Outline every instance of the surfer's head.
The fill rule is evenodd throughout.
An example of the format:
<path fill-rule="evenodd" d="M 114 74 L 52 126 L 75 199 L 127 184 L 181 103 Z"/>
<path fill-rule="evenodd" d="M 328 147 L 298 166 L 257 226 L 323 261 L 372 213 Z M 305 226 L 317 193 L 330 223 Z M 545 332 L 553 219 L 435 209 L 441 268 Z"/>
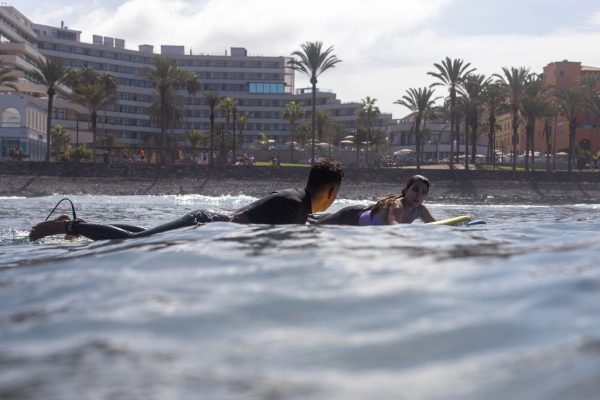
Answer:
<path fill-rule="evenodd" d="M 430 186 L 430 184 L 429 180 L 425 177 L 421 175 L 413 175 L 407 182 L 405 186 L 402 191 L 402 197 L 405 197 L 407 192 L 411 186 L 417 182 L 421 182 L 426 186 L 427 194 Z"/>
<path fill-rule="evenodd" d="M 312 209 L 312 213 L 326 210 L 332 204 L 336 197 L 344 175 L 344 171 L 337 162 L 326 161 L 322 161 L 313 165 L 310 172 L 306 188 L 311 197 Z"/>

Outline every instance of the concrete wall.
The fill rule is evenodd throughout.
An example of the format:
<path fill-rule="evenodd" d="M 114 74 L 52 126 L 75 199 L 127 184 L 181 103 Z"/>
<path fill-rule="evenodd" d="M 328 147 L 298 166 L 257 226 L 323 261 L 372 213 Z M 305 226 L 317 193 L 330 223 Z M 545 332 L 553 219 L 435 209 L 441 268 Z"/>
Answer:
<path fill-rule="evenodd" d="M 142 164 L 122 164 L 39 162 L 0 162 L 0 175 L 34 176 L 89 177 L 109 178 L 113 177 L 142 178 L 152 179 L 161 178 L 216 178 L 255 181 L 266 180 L 305 181 L 308 175 L 309 167 L 277 167 L 231 166 L 216 170 L 209 170 L 205 167 L 181 165 L 168 165 L 160 167 Z M 600 183 L 600 172 L 544 172 L 538 171 L 529 173 L 505 171 L 425 170 L 420 170 L 421 174 L 436 182 L 445 181 L 459 182 L 494 181 L 556 182 L 585 182 Z M 412 175 L 417 173 L 416 169 L 376 168 L 364 169 L 346 168 L 346 182 L 372 182 L 403 183 Z"/>

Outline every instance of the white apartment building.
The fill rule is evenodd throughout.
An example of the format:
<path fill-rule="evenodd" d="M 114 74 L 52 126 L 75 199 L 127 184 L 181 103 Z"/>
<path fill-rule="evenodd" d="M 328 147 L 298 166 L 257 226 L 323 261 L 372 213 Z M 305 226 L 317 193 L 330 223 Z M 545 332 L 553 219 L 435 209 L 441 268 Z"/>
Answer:
<path fill-rule="evenodd" d="M 118 103 L 98 112 L 98 137 L 114 134 L 124 143 L 132 145 L 141 144 L 150 136 L 158 137 L 159 129 L 151 122 L 149 110 L 155 95 L 153 84 L 142 76 L 142 70 L 152 67 L 153 58 L 167 55 L 180 69 L 195 72 L 201 85 L 200 93 L 190 97 L 186 90 L 180 90 L 186 110 L 186 126 L 173 130 L 179 144 L 185 144 L 184 133 L 191 129 L 207 132 L 209 128 L 209 111 L 203 93 L 214 92 L 221 96 L 234 98 L 240 111 L 247 115 L 243 136 L 242 146 L 247 147 L 258 141 L 262 132 L 282 146 L 287 142 L 290 134 L 289 122 L 282 117 L 287 102 L 298 101 L 305 106 L 306 121 L 310 121 L 312 98 L 309 90 L 295 90 L 293 70 L 287 66 L 288 56 L 252 56 L 245 48 L 233 47 L 222 55 L 193 54 L 182 46 L 161 46 L 157 53 L 152 45 L 140 44 L 137 50 L 127 49 L 123 39 L 93 34 L 92 44 L 80 41 L 81 32 L 64 26 L 58 27 L 34 24 L 13 7 L 1 6 L 0 11 L 0 57 L 3 65 L 19 65 L 23 71 L 32 68 L 32 60 L 39 56 L 60 58 L 68 68 L 91 68 L 101 73 L 110 72 L 116 77 L 118 86 Z M 317 96 L 317 108 L 328 109 L 333 120 L 342 124 L 349 133 L 356 129 L 360 102 L 342 103 L 334 93 L 318 91 Z M 67 102 L 58 102 L 53 111 L 53 123 L 59 123 L 73 131 L 82 114 Z M 25 92 L 43 98 L 45 90 L 29 74 L 23 73 L 18 86 Z M 390 114 L 382 114 L 376 125 L 384 129 L 393 122 Z M 224 115 L 218 112 L 216 122 L 225 123 Z M 68 88 L 57 97 L 67 97 Z"/>

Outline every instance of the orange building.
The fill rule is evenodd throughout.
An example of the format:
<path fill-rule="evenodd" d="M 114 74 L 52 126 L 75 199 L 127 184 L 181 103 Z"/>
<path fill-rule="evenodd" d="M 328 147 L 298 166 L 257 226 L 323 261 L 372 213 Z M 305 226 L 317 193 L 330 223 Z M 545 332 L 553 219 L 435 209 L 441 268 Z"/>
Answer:
<path fill-rule="evenodd" d="M 600 68 L 583 66 L 578 62 L 563 61 L 553 62 L 545 66 L 543 70 L 543 79 L 549 86 L 561 89 L 566 89 L 581 86 L 582 77 L 588 74 L 600 74 Z M 549 126 L 552 145 L 552 152 L 567 152 L 569 144 L 569 133 L 568 122 L 565 117 L 558 115 L 556 117 L 543 120 L 536 121 L 534 136 L 534 150 L 543 154 L 547 151 L 546 132 L 546 125 Z M 577 117 L 577 126 L 575 143 L 581 150 L 591 150 L 594 155 L 600 151 L 600 117 L 592 115 L 589 111 L 584 110 Z M 499 126 L 496 137 L 496 149 L 505 153 L 512 153 L 512 118 L 511 114 L 498 115 L 497 122 Z M 525 125 L 521 123 L 518 130 L 517 154 L 525 153 Z"/>

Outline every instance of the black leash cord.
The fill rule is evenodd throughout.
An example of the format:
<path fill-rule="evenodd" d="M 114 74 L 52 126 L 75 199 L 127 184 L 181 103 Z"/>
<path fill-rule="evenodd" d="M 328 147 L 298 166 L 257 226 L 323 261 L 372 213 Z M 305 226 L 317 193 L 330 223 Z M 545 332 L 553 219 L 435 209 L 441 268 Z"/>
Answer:
<path fill-rule="evenodd" d="M 46 222 L 54 212 L 63 201 L 68 201 L 71 205 L 73 217 L 73 221 L 77 220 L 76 219 L 76 214 L 75 209 L 73 203 L 70 199 L 66 198 L 62 198 L 64 199 L 61 199 L 50 213 L 45 220 Z"/>

